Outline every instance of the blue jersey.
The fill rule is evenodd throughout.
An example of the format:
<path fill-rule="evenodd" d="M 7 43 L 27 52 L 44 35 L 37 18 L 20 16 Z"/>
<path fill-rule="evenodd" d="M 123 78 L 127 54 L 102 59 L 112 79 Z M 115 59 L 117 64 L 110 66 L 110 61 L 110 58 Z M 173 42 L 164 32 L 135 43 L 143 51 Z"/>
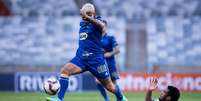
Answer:
<path fill-rule="evenodd" d="M 104 52 L 102 46 L 101 42 L 102 36 L 102 31 L 93 24 L 89 22 L 83 20 L 80 22 L 79 39 L 79 47 L 76 53 L 76 56 L 71 60 L 69 61 L 73 64 L 74 64 L 79 67 L 82 71 L 82 72 L 89 71 L 93 74 L 96 78 L 105 79 L 109 77 L 110 77 L 110 75 L 107 66 L 105 62 L 105 59 L 103 53 Z M 101 20 L 100 17 L 96 17 L 97 20 Z"/>
<path fill-rule="evenodd" d="M 101 46 L 102 32 L 103 31 L 98 28 L 93 24 L 89 22 L 82 20 L 80 23 L 79 38 L 79 48 L 77 49 L 84 51 L 82 52 L 97 54 L 103 54 L 103 50 Z M 96 17 L 97 20 L 101 20 L 101 17 L 99 16 Z"/>
<path fill-rule="evenodd" d="M 114 36 L 112 36 L 105 34 L 102 38 L 101 43 L 102 41 L 102 46 L 104 50 L 104 52 L 112 52 L 113 51 L 113 47 L 114 48 L 118 45 L 116 40 Z M 115 60 L 114 56 L 110 56 L 112 57 L 106 58 L 106 59 L 108 66 L 110 65 L 114 65 L 115 64 Z"/>

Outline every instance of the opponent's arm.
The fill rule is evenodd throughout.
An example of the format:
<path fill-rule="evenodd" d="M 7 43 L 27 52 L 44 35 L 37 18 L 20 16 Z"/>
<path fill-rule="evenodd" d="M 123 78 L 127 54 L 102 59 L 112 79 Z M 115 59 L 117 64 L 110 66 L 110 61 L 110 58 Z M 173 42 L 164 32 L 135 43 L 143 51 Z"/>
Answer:
<path fill-rule="evenodd" d="M 89 16 L 90 15 L 86 15 L 88 14 L 81 9 L 80 12 L 81 16 L 83 17 L 88 21 L 96 25 L 101 31 L 105 28 L 105 24 L 101 21 Z"/>
<path fill-rule="evenodd" d="M 150 81 L 150 84 L 148 90 L 146 94 L 146 98 L 145 101 L 152 101 L 152 91 L 156 89 L 157 87 L 157 82 L 158 82 L 156 78 L 152 78 Z"/>
<path fill-rule="evenodd" d="M 148 90 L 146 94 L 146 100 L 144 101 L 152 101 L 152 91 L 150 90 Z"/>

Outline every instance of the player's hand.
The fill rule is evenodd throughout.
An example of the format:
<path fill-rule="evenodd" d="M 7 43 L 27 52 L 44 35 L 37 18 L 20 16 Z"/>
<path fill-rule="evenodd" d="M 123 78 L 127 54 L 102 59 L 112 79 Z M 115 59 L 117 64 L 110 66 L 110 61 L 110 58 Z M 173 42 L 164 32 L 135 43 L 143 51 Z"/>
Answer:
<path fill-rule="evenodd" d="M 80 10 L 80 15 L 85 19 L 89 18 L 89 17 L 85 11 L 81 9 Z"/>
<path fill-rule="evenodd" d="M 151 77 L 149 86 L 148 90 L 152 91 L 156 89 L 157 89 L 158 85 L 157 86 L 158 81 L 157 78 L 152 78 Z"/>
<path fill-rule="evenodd" d="M 113 54 L 110 52 L 106 52 L 105 54 L 104 52 L 104 57 L 107 58 L 111 57 Z"/>

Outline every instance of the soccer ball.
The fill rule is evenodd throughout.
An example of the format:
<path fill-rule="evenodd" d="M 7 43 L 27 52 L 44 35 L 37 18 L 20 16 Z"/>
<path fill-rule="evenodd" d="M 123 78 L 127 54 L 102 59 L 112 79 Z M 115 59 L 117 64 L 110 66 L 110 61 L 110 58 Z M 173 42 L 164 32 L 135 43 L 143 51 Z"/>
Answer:
<path fill-rule="evenodd" d="M 55 95 L 59 92 L 60 88 L 60 83 L 59 82 L 56 78 L 50 77 L 52 78 L 47 79 L 43 84 L 44 91 L 48 94 L 51 95 Z"/>
<path fill-rule="evenodd" d="M 95 8 L 93 4 L 89 3 L 87 3 L 83 5 L 81 9 L 85 12 L 89 12 L 94 13 L 95 12 Z"/>

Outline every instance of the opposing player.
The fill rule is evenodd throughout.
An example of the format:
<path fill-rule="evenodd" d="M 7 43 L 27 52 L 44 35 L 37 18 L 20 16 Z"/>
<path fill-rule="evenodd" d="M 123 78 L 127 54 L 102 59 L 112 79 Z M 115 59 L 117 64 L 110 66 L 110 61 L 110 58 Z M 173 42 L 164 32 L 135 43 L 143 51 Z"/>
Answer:
<path fill-rule="evenodd" d="M 145 101 L 178 101 L 180 96 L 180 92 L 176 87 L 172 86 L 168 86 L 165 90 L 161 91 L 159 98 L 155 100 L 152 99 L 152 91 L 156 89 L 157 87 L 157 82 L 158 82 L 156 78 L 154 78 L 150 80 L 150 85 L 147 92 Z"/>
<path fill-rule="evenodd" d="M 93 5 L 89 3 L 85 3 L 80 11 L 80 12 L 82 19 L 80 23 L 79 38 L 79 47 L 77 50 L 76 55 L 70 62 L 66 64 L 61 68 L 60 77 L 60 83 L 61 87 L 57 97 L 55 97 L 47 98 L 48 101 L 63 101 L 65 93 L 68 87 L 69 80 L 68 77 L 72 75 L 78 74 L 86 71 L 90 71 L 104 86 L 107 90 L 114 94 L 115 94 L 118 99 L 118 101 L 126 101 L 126 100 L 119 88 L 113 84 L 106 66 L 105 61 L 103 54 L 103 50 L 101 46 L 101 40 L 103 35 L 103 31 L 106 25 L 102 22 L 101 17 L 95 16 L 95 9 Z"/>
<path fill-rule="evenodd" d="M 115 59 L 114 55 L 118 54 L 120 52 L 118 47 L 117 47 L 118 45 L 114 36 L 108 35 L 106 32 L 106 30 L 104 30 L 105 34 L 102 39 L 101 42 L 102 42 L 102 46 L 104 50 L 104 56 L 106 60 L 108 67 L 111 78 L 111 79 L 116 86 L 118 87 L 117 83 L 116 85 L 116 80 L 120 78 L 119 77 L 117 71 L 115 60 Z M 103 97 L 105 101 L 109 101 L 109 98 L 105 89 L 103 85 L 96 79 L 97 87 Z M 105 24 L 106 27 L 107 25 L 107 23 L 104 19 L 103 21 Z"/>

